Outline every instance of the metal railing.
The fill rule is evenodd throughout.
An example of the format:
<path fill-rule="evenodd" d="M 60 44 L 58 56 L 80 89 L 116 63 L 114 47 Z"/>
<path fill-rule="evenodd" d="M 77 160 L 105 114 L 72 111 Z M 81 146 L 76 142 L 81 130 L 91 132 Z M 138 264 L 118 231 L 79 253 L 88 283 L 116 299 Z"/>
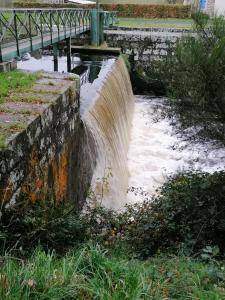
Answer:
<path fill-rule="evenodd" d="M 104 27 L 108 27 L 113 25 L 117 23 L 118 21 L 117 16 L 117 12 L 111 11 L 105 11 L 104 14 Z"/>
<path fill-rule="evenodd" d="M 20 50 L 22 46 L 22 43 L 26 42 L 26 48 L 28 48 L 28 52 L 32 52 L 34 43 L 38 40 L 41 48 L 45 47 L 47 43 L 49 45 L 63 40 L 69 37 L 75 37 L 75 36 L 91 29 L 91 9 L 69 9 L 10 9 L 0 10 L 0 61 L 3 61 L 3 50 L 7 48 L 13 47 L 17 54 L 17 56 L 20 56 Z M 111 12 L 104 12 L 104 25 L 108 26 L 112 25 L 115 19 L 115 13 Z M 48 42 L 44 42 L 47 38 Z"/>

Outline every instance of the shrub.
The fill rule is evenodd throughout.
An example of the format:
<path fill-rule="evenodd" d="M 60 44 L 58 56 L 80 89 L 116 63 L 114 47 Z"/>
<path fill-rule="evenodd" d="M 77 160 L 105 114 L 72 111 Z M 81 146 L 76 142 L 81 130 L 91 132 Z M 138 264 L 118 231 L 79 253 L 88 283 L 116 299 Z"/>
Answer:
<path fill-rule="evenodd" d="M 225 143 L 225 131 L 224 127 L 225 119 L 225 30 L 225 21 L 224 17 L 216 17 L 211 19 L 206 15 L 199 13 L 193 16 L 195 23 L 196 36 L 191 35 L 185 36 L 177 43 L 173 53 L 169 54 L 161 64 L 160 68 L 162 77 L 167 89 L 168 96 L 172 98 L 171 104 L 182 126 L 186 128 L 192 126 L 200 128 L 199 136 L 206 137 L 215 138 Z"/>
<path fill-rule="evenodd" d="M 116 11 L 118 12 L 118 16 L 123 17 L 132 17 L 159 18 L 189 18 L 191 13 L 191 7 L 188 5 L 153 5 L 155 4 L 149 5 L 145 5 L 125 4 L 102 4 L 101 7 L 105 10 L 112 11 Z"/>
<path fill-rule="evenodd" d="M 213 249 L 213 247 L 219 248 L 219 255 L 223 255 L 225 248 L 225 221 L 224 217 L 225 209 L 225 172 L 216 172 L 213 174 L 197 172 L 186 172 L 170 178 L 158 192 L 156 197 L 145 202 L 130 206 L 128 206 L 124 212 L 120 213 L 109 211 L 101 207 L 97 207 L 93 210 L 89 210 L 85 218 L 89 228 L 88 239 L 97 239 L 99 242 L 109 246 L 116 245 L 125 245 L 127 252 L 138 257 L 146 258 L 155 254 L 159 251 L 164 252 L 170 251 L 176 253 L 181 249 L 190 255 L 201 254 L 204 249 Z"/>
<path fill-rule="evenodd" d="M 199 253 L 208 245 L 219 247 L 220 253 L 223 256 L 225 249 L 225 242 L 224 238 L 225 232 L 225 221 L 224 217 L 225 209 L 225 172 L 216 172 L 213 174 L 197 172 L 187 172 L 170 178 L 166 184 L 161 188 L 160 193 L 152 202 L 146 202 L 129 207 L 126 213 L 126 218 L 133 220 L 124 227 L 127 241 L 137 254 L 146 257 L 154 254 L 158 251 L 164 251 L 168 248 L 178 249 L 182 246 L 187 250 L 189 254 Z"/>
<path fill-rule="evenodd" d="M 74 211 L 74 208 L 69 205 L 63 204 L 63 203 L 56 206 L 51 203 L 39 202 L 35 204 L 31 204 L 31 203 L 20 209 L 17 207 L 2 211 L 0 215 L 0 253 L 9 252 L 13 252 L 13 254 L 20 256 L 26 255 L 39 244 L 46 250 L 53 249 L 58 253 L 63 253 L 71 247 L 74 247 L 84 240 L 85 235 L 84 232 L 84 228 L 80 221 L 78 213 Z"/>
<path fill-rule="evenodd" d="M 25 256 L 39 244 L 46 250 L 55 250 L 58 254 L 62 254 L 70 248 L 76 248 L 79 244 L 93 239 L 105 247 L 109 247 L 115 251 L 123 249 L 129 255 L 144 259 L 159 252 L 169 252 L 177 254 L 181 249 L 188 255 L 215 255 L 222 257 L 225 251 L 225 221 L 224 217 L 225 211 L 225 172 L 220 171 L 213 174 L 198 172 L 187 172 L 173 176 L 162 187 L 156 196 L 142 203 L 126 207 L 125 211 L 119 213 L 99 206 L 93 207 L 86 206 L 83 212 L 79 214 L 70 206 L 62 204 L 56 207 L 52 205 L 45 206 L 40 203 L 31 206 L 22 212 L 9 210 L 2 213 L 0 227 L 0 249 L 2 253 L 10 251 L 18 256 Z"/>

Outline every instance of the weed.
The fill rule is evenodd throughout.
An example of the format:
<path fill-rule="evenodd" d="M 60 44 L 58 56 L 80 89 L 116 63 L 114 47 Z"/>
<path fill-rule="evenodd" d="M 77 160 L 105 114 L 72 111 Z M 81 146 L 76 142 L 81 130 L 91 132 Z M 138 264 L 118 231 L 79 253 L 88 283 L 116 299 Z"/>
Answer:
<path fill-rule="evenodd" d="M 6 146 L 6 136 L 5 135 L 0 133 L 0 150 L 5 148 Z"/>
<path fill-rule="evenodd" d="M 13 122 L 11 123 L 0 123 L 0 129 L 11 130 L 16 130 L 14 131 L 21 130 L 25 130 L 27 128 L 27 124 L 15 122 L 13 124 Z"/>
<path fill-rule="evenodd" d="M 35 250 L 30 258 L 26 261 L 17 259 L 6 255 L 1 258 L 0 287 L 0 297 L 2 300 L 19 299 L 75 299 L 80 300 L 85 299 L 89 300 L 94 299 L 102 300 L 107 299 L 117 300 L 122 299 L 128 300 L 133 299 L 153 299 L 157 300 L 166 299 L 215 299 L 222 300 L 225 296 L 225 279 L 224 262 L 218 263 L 205 264 L 199 261 L 183 257 L 173 257 L 159 256 L 144 262 L 136 260 L 129 260 L 124 252 L 115 254 L 108 251 L 92 242 L 83 245 L 78 249 L 67 254 L 62 258 L 58 258 L 54 252 L 44 252 L 40 247 Z"/>
<path fill-rule="evenodd" d="M 18 102 L 33 103 L 43 103 L 46 101 L 44 100 L 39 96 L 28 95 L 24 94 L 25 95 L 10 95 L 10 101 L 14 102 Z"/>
<path fill-rule="evenodd" d="M 4 107 L 0 107 L 0 112 L 6 113 L 19 114 L 28 115 L 37 114 L 39 114 L 35 112 L 30 109 L 16 109 Z"/>
<path fill-rule="evenodd" d="M 34 82 L 40 76 L 39 73 L 28 73 L 17 70 L 13 71 L 0 73 L 0 80 L 1 84 L 0 89 L 0 103 L 4 102 L 6 98 L 11 92 L 20 91 L 24 90 L 26 88 L 30 88 Z"/>

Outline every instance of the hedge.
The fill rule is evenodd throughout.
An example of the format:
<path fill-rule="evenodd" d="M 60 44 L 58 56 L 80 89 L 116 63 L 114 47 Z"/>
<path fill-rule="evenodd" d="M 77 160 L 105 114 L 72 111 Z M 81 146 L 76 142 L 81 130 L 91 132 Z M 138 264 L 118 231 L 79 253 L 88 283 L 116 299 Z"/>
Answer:
<path fill-rule="evenodd" d="M 79 8 L 89 9 L 95 7 L 95 5 L 88 5 L 64 4 L 60 4 L 42 3 L 31 2 L 21 1 L 14 1 L 13 4 L 14 7 L 19 8 L 70 8 L 74 9 Z"/>
<path fill-rule="evenodd" d="M 125 5 L 119 4 L 108 4 L 104 5 L 100 6 L 105 10 L 113 11 L 117 11 L 118 12 L 118 16 L 123 17 L 135 17 L 156 18 L 189 18 L 191 15 L 191 6 L 189 5 L 156 5 L 158 4 L 152 5 L 141 5 L 123 4 Z"/>
<path fill-rule="evenodd" d="M 191 6 L 189 5 L 144 5 L 122 4 L 102 4 L 101 8 L 108 11 L 118 11 L 118 16 L 123 17 L 135 17 L 156 18 L 189 18 L 191 15 Z M 28 8 L 52 8 L 53 6 L 52 4 L 21 1 L 15 1 L 14 4 L 15 7 Z M 55 4 L 53 8 L 84 8 L 89 9 L 95 7 L 95 5 L 87 5 L 63 4 Z"/>

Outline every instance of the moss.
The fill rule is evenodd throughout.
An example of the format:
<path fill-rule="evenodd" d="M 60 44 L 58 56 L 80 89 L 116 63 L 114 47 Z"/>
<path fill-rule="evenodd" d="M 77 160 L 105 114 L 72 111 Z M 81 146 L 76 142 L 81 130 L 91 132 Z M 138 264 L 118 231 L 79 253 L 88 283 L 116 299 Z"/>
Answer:
<path fill-rule="evenodd" d="M 128 56 L 126 54 L 122 54 L 120 55 L 124 61 L 125 64 L 129 72 L 131 71 L 131 67 L 130 63 L 128 59 Z"/>
<path fill-rule="evenodd" d="M 72 81 L 76 81 L 80 79 L 81 78 L 77 75 L 72 75 L 74 76 L 69 76 L 65 78 L 65 80 Z"/>
<path fill-rule="evenodd" d="M 42 103 L 47 102 L 40 97 L 31 95 L 11 95 L 10 97 L 10 101 L 15 102 L 19 102 L 36 103 Z"/>
<path fill-rule="evenodd" d="M 40 77 L 40 73 L 38 72 L 32 73 L 28 73 L 17 70 L 13 71 L 0 73 L 0 83 L 1 81 L 0 90 L 0 103 L 1 103 L 5 102 L 10 95 L 12 93 L 19 92 L 23 91 L 23 90 L 31 87 L 36 80 Z"/>
<path fill-rule="evenodd" d="M 0 149 L 2 149 L 6 148 L 6 136 L 5 135 L 0 133 Z"/>
<path fill-rule="evenodd" d="M 11 130 L 25 130 L 27 128 L 27 124 L 17 122 L 13 122 L 11 123 L 1 123 L 0 125 L 0 129 Z"/>
<path fill-rule="evenodd" d="M 32 114 L 34 115 L 39 113 L 33 111 L 30 109 L 15 109 L 4 107 L 0 107 L 0 112 L 6 113 L 19 114 L 28 115 L 32 115 Z"/>

